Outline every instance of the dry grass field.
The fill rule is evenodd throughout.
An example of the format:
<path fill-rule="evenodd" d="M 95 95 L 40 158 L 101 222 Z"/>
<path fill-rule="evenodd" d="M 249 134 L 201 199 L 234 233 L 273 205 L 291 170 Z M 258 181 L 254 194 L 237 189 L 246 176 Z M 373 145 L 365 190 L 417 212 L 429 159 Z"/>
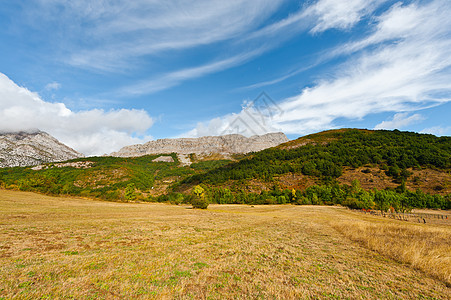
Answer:
<path fill-rule="evenodd" d="M 162 204 L 131 204 L 104 202 L 73 198 L 59 198 L 27 193 L 0 190 L 0 299 L 238 299 L 302 299 L 306 298 L 335 299 L 397 299 L 401 298 L 450 299 L 451 247 L 451 227 L 447 225 L 418 224 L 370 216 L 335 207 L 303 206 L 266 206 L 212 205 L 206 210 L 193 210 L 186 206 L 174 206 Z"/>

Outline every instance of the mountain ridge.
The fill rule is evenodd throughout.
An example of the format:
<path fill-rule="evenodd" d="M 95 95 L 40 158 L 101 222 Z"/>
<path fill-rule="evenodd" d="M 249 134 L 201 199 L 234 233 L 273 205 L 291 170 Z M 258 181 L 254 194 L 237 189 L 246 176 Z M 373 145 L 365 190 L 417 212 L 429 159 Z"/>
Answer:
<path fill-rule="evenodd" d="M 0 169 L 0 188 L 34 191 L 55 195 L 66 194 L 116 201 L 140 200 L 179 203 L 188 203 L 192 196 L 192 189 L 197 185 L 201 185 L 212 203 L 273 204 L 277 203 L 320 204 L 333 203 L 354 206 L 353 198 L 358 200 L 357 206 L 363 203 L 365 208 L 372 207 L 372 201 L 377 193 L 387 193 L 403 205 L 412 200 L 413 206 L 435 208 L 450 208 L 451 202 L 451 137 L 439 137 L 411 132 L 340 129 L 310 135 L 258 152 L 234 156 L 230 159 L 225 159 L 219 155 L 204 156 L 186 155 L 194 160 L 191 165 L 183 165 L 176 153 L 157 154 L 123 158 L 107 156 L 80 158 L 61 164 L 47 164 L 40 168 L 26 168 Z"/>
<path fill-rule="evenodd" d="M 24 131 L 14 132 L 0 132 L 0 168 L 21 166 L 20 167 L 37 165 L 44 163 L 63 161 L 83 157 L 84 155 L 78 152 L 57 140 L 57 139 L 45 132 L 38 130 L 28 132 Z"/>
<path fill-rule="evenodd" d="M 289 141 L 285 134 L 281 132 L 271 133 L 263 135 L 256 135 L 248 138 L 242 135 L 234 134 L 219 136 L 207 136 L 196 138 L 160 139 L 142 144 L 129 145 L 122 148 L 119 151 L 111 153 L 110 156 L 121 157 L 135 157 L 153 154 L 170 153 L 185 154 L 207 155 L 215 153 L 228 155 L 235 154 L 245 154 L 251 152 L 255 152 L 276 146 Z"/>

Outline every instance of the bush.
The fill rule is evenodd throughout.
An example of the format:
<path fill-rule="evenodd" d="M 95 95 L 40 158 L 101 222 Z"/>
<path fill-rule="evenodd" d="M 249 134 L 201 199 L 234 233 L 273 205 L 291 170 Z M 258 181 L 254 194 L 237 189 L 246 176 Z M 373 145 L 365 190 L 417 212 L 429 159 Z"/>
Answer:
<path fill-rule="evenodd" d="M 208 200 L 206 199 L 205 190 L 199 185 L 198 185 L 193 188 L 193 192 L 194 196 L 191 201 L 193 208 L 206 209 L 208 209 L 207 208 L 209 204 Z"/>
<path fill-rule="evenodd" d="M 202 209 L 207 209 L 209 204 L 208 200 L 204 198 L 193 197 L 191 201 L 193 208 Z"/>
<path fill-rule="evenodd" d="M 135 191 L 136 188 L 134 184 L 132 183 L 130 184 L 128 184 L 125 190 L 125 199 L 129 201 L 135 200 L 137 197 L 137 195 Z"/>
<path fill-rule="evenodd" d="M 183 203 L 184 202 L 184 198 L 183 194 L 179 193 L 172 193 L 168 195 L 168 199 L 171 204 L 179 205 Z"/>

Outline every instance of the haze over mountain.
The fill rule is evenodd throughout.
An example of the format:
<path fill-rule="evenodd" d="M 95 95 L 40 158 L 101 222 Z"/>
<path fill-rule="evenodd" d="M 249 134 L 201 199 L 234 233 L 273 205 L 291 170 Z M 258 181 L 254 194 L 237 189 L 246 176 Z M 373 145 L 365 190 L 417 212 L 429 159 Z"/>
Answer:
<path fill-rule="evenodd" d="M 30 166 L 37 165 L 42 163 L 62 161 L 83 157 L 83 154 L 80 153 L 62 143 L 47 133 L 38 130 L 33 132 L 0 133 L 0 167 Z"/>

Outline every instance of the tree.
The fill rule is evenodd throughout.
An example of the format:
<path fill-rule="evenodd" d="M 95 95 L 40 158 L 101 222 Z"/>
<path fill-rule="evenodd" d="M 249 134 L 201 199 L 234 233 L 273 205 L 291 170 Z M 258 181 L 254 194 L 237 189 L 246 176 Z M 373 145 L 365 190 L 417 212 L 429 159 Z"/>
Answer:
<path fill-rule="evenodd" d="M 131 184 L 128 184 L 125 190 L 125 199 L 131 201 L 136 199 L 137 197 L 136 193 L 135 192 L 135 185 L 133 183 L 129 183 Z"/>
<path fill-rule="evenodd" d="M 296 202 L 297 197 L 296 194 L 296 189 L 293 188 L 291 192 L 291 200 L 292 202 Z"/>
<path fill-rule="evenodd" d="M 193 189 L 193 192 L 194 196 L 191 203 L 193 207 L 193 208 L 206 209 L 208 209 L 207 208 L 209 204 L 207 198 L 206 200 L 205 192 L 204 187 L 203 189 L 200 185 L 196 185 Z"/>

